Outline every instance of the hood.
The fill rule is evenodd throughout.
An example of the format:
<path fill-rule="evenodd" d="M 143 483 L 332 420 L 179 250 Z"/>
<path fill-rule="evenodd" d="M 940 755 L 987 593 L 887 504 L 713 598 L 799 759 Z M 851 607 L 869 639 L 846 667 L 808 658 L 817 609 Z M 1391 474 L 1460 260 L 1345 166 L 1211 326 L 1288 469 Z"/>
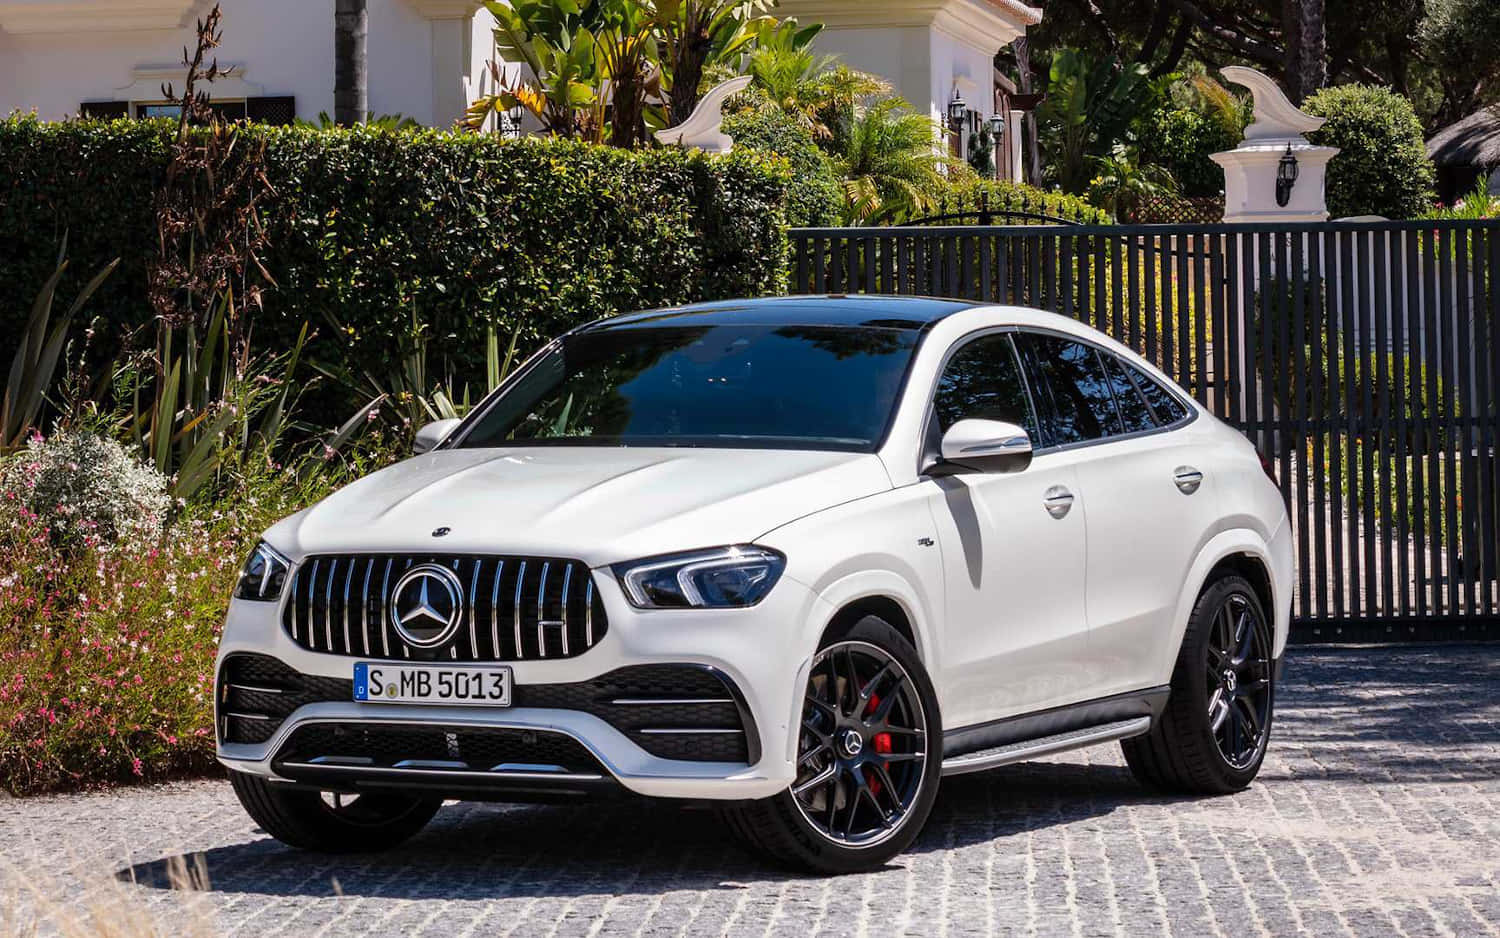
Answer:
<path fill-rule="evenodd" d="M 594 567 L 669 552 L 748 542 L 797 518 L 891 488 L 889 477 L 875 455 L 801 451 L 598 447 L 526 447 L 522 448 L 442 450 L 411 458 L 357 481 L 269 530 L 266 540 L 295 559 L 312 553 L 429 551 L 495 553 L 576 558 Z M 441 526 L 452 530 L 439 540 L 432 533 Z"/>

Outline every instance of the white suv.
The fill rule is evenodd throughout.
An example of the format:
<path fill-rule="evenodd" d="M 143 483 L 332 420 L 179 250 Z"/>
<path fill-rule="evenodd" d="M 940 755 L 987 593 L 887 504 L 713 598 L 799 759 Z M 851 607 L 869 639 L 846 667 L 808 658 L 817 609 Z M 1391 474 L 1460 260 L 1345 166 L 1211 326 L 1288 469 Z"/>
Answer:
<path fill-rule="evenodd" d="M 218 752 L 246 809 L 267 832 L 292 846 L 333 851 L 385 848 L 418 832 L 445 798 L 515 800 L 622 794 L 716 802 L 746 844 L 781 862 L 825 873 L 874 868 L 911 844 L 927 817 L 942 777 L 1117 739 L 1142 782 L 1181 792 L 1230 792 L 1250 784 L 1264 756 L 1292 594 L 1293 562 L 1285 504 L 1253 447 L 1123 346 L 1069 319 L 1031 310 L 927 299 L 840 296 L 721 303 L 623 316 L 580 328 L 547 345 L 466 419 L 424 428 L 415 455 L 272 527 L 247 563 L 225 625 L 217 671 Z"/>

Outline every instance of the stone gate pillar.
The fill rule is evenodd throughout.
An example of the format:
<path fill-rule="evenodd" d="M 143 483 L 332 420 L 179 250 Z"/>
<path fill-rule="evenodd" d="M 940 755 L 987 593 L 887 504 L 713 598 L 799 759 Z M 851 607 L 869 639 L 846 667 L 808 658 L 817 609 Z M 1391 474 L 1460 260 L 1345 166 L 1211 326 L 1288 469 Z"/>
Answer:
<path fill-rule="evenodd" d="M 1320 127 L 1325 119 L 1306 114 L 1294 106 L 1270 77 L 1246 66 L 1223 67 L 1222 74 L 1233 83 L 1249 88 L 1254 98 L 1254 122 L 1246 129 L 1243 141 L 1234 149 L 1210 156 L 1225 172 L 1225 222 L 1320 222 L 1328 220 L 1324 178 L 1328 161 L 1339 152 L 1337 148 L 1311 144 L 1303 135 Z M 1287 155 L 1296 161 L 1297 178 L 1286 195 L 1286 205 L 1279 204 L 1277 194 L 1278 168 Z"/>

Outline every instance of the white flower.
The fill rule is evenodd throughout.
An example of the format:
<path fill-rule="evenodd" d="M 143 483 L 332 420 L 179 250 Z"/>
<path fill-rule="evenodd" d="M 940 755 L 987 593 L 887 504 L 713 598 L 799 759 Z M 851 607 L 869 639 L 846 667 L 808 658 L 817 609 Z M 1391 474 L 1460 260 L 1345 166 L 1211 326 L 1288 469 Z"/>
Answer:
<path fill-rule="evenodd" d="M 155 540 L 160 534 L 172 503 L 166 493 L 167 479 L 112 439 L 91 434 L 62 432 L 49 439 L 32 438 L 24 455 L 0 465 L 0 501 L 6 495 L 39 516 L 60 543 L 77 543 L 92 537 L 104 548 L 141 545 Z"/>

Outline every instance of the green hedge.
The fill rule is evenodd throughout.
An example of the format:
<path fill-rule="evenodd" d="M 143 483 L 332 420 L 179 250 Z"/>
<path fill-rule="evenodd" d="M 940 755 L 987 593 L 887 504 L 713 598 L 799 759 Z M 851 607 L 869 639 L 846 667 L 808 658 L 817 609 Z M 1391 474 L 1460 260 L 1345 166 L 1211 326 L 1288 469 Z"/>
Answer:
<path fill-rule="evenodd" d="M 726 116 L 723 125 L 724 131 L 734 139 L 736 147 L 778 155 L 790 162 L 797 183 L 790 193 L 787 215 L 788 223 L 794 227 L 818 227 L 838 225 L 843 203 L 843 192 L 840 178 L 830 159 L 817 144 L 810 133 L 778 107 L 765 106 Z"/>
<path fill-rule="evenodd" d="M 521 331 L 523 348 L 541 337 L 611 313 L 692 301 L 779 291 L 785 282 L 785 212 L 792 174 L 785 159 L 749 151 L 716 158 L 670 150 L 632 152 L 551 140 L 510 140 L 433 131 L 396 134 L 372 130 L 251 127 L 245 132 L 265 139 L 267 177 L 274 191 L 261 212 L 271 241 L 262 258 L 278 285 L 267 292 L 254 334 L 257 348 L 285 347 L 305 321 L 323 333 L 309 353 L 326 366 L 384 373 L 393 359 L 393 340 L 410 333 L 414 313 L 464 376 L 482 375 L 485 327 Z M 166 162 L 169 125 L 127 121 L 48 123 L 23 117 L 0 121 L 0 346 L 13 347 L 35 293 L 53 268 L 62 234 L 68 232 L 71 279 L 59 293 L 69 297 L 83 277 L 118 255 L 122 265 L 89 306 L 109 337 L 149 321 L 144 272 L 157 242 L 152 204 Z"/>
<path fill-rule="evenodd" d="M 1140 144 L 1142 163 L 1164 166 L 1177 182 L 1183 197 L 1215 196 L 1224 190 L 1224 170 L 1210 159 L 1210 154 L 1234 148 L 1241 141 L 1242 129 L 1231 127 L 1213 115 L 1182 107 L 1165 107 L 1155 110 L 1146 120 Z"/>
<path fill-rule="evenodd" d="M 1003 180 L 988 180 L 965 174 L 960 174 L 936 194 L 939 204 L 933 213 L 938 215 L 962 212 L 976 212 L 983 203 L 993 212 L 1009 211 L 1050 216 L 1082 224 L 1111 224 L 1114 220 L 1109 213 L 1093 206 L 1081 197 Z M 1022 219 L 995 218 L 995 223 L 1024 225 L 1039 223 Z"/>

